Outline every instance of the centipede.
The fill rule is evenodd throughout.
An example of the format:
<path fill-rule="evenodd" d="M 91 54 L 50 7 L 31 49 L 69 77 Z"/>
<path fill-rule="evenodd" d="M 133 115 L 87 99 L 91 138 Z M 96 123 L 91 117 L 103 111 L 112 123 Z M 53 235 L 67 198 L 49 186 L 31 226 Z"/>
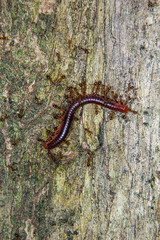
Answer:
<path fill-rule="evenodd" d="M 61 118 L 62 121 L 58 128 L 55 132 L 54 134 L 49 141 L 45 142 L 44 147 L 49 150 L 54 148 L 61 144 L 64 141 L 68 134 L 72 123 L 73 121 L 74 115 L 75 113 L 78 108 L 88 104 L 92 104 L 99 105 L 105 108 L 122 113 L 126 113 L 130 112 L 137 113 L 137 112 L 131 109 L 124 103 L 118 102 L 107 97 L 108 91 L 109 93 L 110 88 L 108 88 L 104 90 L 104 85 L 102 85 L 103 93 L 104 94 L 98 94 L 101 84 L 101 82 L 96 82 L 94 85 L 92 92 L 94 93 L 90 94 L 86 94 L 86 91 L 82 90 L 82 94 L 78 94 L 78 97 L 73 98 L 72 101 Z M 69 90 L 73 93 L 72 89 L 70 87 Z"/>

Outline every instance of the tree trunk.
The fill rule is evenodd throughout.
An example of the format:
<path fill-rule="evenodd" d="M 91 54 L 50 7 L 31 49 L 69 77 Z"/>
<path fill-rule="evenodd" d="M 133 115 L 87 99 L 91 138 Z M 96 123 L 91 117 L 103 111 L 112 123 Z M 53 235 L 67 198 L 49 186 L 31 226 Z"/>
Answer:
<path fill-rule="evenodd" d="M 160 168 L 158 161 L 160 154 L 160 133 L 159 129 L 160 109 L 160 83 L 159 79 L 160 53 L 160 6 L 158 1 L 148 0 L 65 1 L 47 0 L 32 1 L 0 0 L 1 13 L 0 40 L 1 57 L 0 96 L 1 111 L 0 116 L 0 160 L 1 168 L 0 177 L 1 189 L 0 204 L 1 208 L 0 239 L 55 240 L 61 239 L 76 240 L 97 240 L 126 239 L 130 240 L 159 239 L 160 225 L 160 207 L 159 188 Z M 94 83 L 98 81 L 102 82 L 97 91 L 100 95 L 102 88 L 112 86 L 108 96 L 115 101 L 120 101 L 121 97 L 125 101 L 130 97 L 127 105 L 138 114 L 129 111 L 125 119 L 124 114 L 117 112 L 111 117 L 111 111 L 98 106 L 98 112 L 93 104 L 89 104 L 76 111 L 75 115 L 78 120 L 74 120 L 66 140 L 48 153 L 39 139 L 46 140 L 49 136 L 48 130 L 53 132 L 62 121 L 55 116 L 64 114 L 55 105 L 67 110 L 68 104 L 65 96 L 69 95 L 69 101 L 77 96 L 76 90 L 82 95 L 80 84 L 86 84 L 88 93 L 93 93 L 96 87 Z M 76 87 L 72 93 L 69 86 Z"/>

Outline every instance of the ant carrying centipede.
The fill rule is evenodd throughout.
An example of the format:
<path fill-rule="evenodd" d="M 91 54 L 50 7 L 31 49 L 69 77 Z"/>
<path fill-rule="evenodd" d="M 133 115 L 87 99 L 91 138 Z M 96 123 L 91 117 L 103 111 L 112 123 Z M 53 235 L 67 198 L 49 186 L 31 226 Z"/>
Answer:
<path fill-rule="evenodd" d="M 77 89 L 72 87 L 68 87 L 68 89 L 70 93 L 71 98 L 67 96 L 65 96 L 65 97 L 69 103 L 69 107 L 66 110 L 64 114 L 61 118 L 62 121 L 58 128 L 55 132 L 54 136 L 52 136 L 50 140 L 45 143 L 44 147 L 47 149 L 52 149 L 54 148 L 64 141 L 69 131 L 71 124 L 72 123 L 75 111 L 81 106 L 83 106 L 87 104 L 94 104 L 102 106 L 111 110 L 117 111 L 125 114 L 125 116 L 128 112 L 137 113 L 136 111 L 130 109 L 126 104 L 127 102 L 123 104 L 123 103 L 117 101 L 117 99 L 118 95 L 114 95 L 113 100 L 108 97 L 108 92 L 110 91 L 111 87 L 104 88 L 106 87 L 99 81 L 94 83 L 93 87 L 92 92 L 91 94 L 87 94 L 86 91 L 86 86 L 85 84 L 81 84 L 81 88 L 82 92 L 81 95 L 77 90 Z M 77 96 L 75 98 L 75 92 Z M 113 96 L 113 91 L 112 94 Z"/>

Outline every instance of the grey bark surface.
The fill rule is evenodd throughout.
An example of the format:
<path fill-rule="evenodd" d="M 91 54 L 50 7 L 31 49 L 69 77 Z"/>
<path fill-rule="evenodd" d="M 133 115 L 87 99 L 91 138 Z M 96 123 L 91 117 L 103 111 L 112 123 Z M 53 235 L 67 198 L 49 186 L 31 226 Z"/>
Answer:
<path fill-rule="evenodd" d="M 0 7 L 0 144 L 0 235 L 0 239 L 55 240 L 63 239 L 74 240 L 109 240 L 113 239 L 144 240 L 158 240 L 160 231 L 160 199 L 159 195 L 160 163 L 160 65 L 160 1 L 137 0 L 71 1 L 41 0 L 33 1 L 0 0 Z M 132 98 L 127 104 L 139 114 L 128 113 L 124 120 L 123 114 L 116 112 L 111 120 L 110 110 L 99 108 L 96 114 L 94 105 L 88 105 L 77 111 L 75 115 L 78 120 L 73 122 L 67 140 L 69 144 L 63 143 L 49 154 L 38 139 L 46 140 L 49 135 L 46 130 L 54 131 L 61 121 L 55 117 L 62 112 L 53 106 L 55 104 L 65 109 L 68 105 L 64 98 L 65 94 L 69 94 L 68 86 L 76 87 L 80 93 L 78 84 L 85 81 L 87 85 L 87 93 L 92 92 L 94 82 L 101 81 L 106 87 L 111 85 L 111 89 L 126 101 L 128 95 Z M 88 167 L 89 156 L 87 152 L 92 152 L 92 158 Z"/>

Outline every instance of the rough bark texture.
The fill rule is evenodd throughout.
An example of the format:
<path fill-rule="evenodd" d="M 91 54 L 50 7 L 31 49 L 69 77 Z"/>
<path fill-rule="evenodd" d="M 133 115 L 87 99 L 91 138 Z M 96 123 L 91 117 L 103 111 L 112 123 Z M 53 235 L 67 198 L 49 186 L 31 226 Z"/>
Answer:
<path fill-rule="evenodd" d="M 160 8 L 159 1 L 138 0 L 70 1 L 42 0 L 19 1 L 15 0 L 0 0 L 0 51 L 1 55 L 0 70 L 0 167 L 0 182 L 1 186 L 0 205 L 0 239 L 55 240 L 61 239 L 76 240 L 108 240 L 112 239 L 145 240 L 159 240 L 160 226 L 160 209 L 159 190 L 160 166 L 158 162 L 160 155 L 160 98 Z M 130 105 L 138 114 L 129 113 L 126 119 L 122 119 L 122 114 L 116 113 L 111 121 L 109 115 L 110 111 L 98 107 L 98 114 L 95 114 L 95 108 L 91 105 L 86 106 L 75 114 L 79 120 L 74 122 L 67 140 L 69 145 L 65 143 L 52 151 L 52 158 L 37 139 L 41 138 L 45 140 L 48 136 L 47 129 L 52 130 L 61 122 L 54 116 L 61 111 L 52 107 L 53 103 L 65 108 L 67 104 L 62 102 L 63 96 L 67 93 L 67 85 L 77 86 L 83 81 L 87 82 L 87 92 L 91 92 L 94 81 L 100 81 L 107 86 L 112 86 L 112 90 L 125 98 L 125 92 L 130 85 L 135 88 L 126 94 L 134 97 Z M 89 157 L 87 149 L 93 152 L 93 159 L 88 167 L 87 162 Z"/>

